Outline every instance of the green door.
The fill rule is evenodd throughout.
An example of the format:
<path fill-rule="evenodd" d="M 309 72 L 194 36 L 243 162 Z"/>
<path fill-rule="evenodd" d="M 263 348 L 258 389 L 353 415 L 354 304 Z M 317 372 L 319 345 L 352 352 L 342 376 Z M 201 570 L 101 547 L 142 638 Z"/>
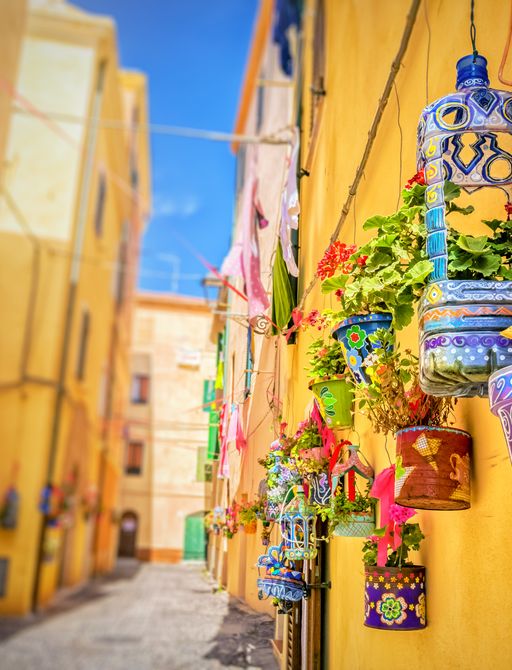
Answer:
<path fill-rule="evenodd" d="M 204 561 L 206 557 L 206 534 L 204 526 L 204 513 L 200 512 L 195 514 L 187 516 L 185 522 L 184 560 L 191 560 Z"/>

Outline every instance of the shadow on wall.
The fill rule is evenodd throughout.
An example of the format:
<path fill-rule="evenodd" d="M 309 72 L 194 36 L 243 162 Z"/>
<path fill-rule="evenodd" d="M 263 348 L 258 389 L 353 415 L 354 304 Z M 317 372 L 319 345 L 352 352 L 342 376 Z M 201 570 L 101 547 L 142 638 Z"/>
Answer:
<path fill-rule="evenodd" d="M 67 614 L 96 600 L 109 596 L 108 588 L 109 584 L 121 580 L 131 580 L 136 576 L 140 568 L 138 560 L 120 559 L 112 573 L 93 579 L 82 587 L 71 593 L 68 589 L 57 595 L 53 602 L 44 610 L 37 614 L 24 617 L 0 617 L 0 643 L 32 626 L 36 626 L 47 621 L 51 617 L 59 617 Z"/>
<path fill-rule="evenodd" d="M 207 660 L 216 660 L 224 666 L 239 668 L 260 668 L 264 670 L 277 670 L 278 666 L 272 650 L 271 643 L 274 633 L 274 622 L 268 615 L 256 613 L 236 599 L 229 597 L 228 611 L 214 640 L 212 649 L 203 657 Z"/>

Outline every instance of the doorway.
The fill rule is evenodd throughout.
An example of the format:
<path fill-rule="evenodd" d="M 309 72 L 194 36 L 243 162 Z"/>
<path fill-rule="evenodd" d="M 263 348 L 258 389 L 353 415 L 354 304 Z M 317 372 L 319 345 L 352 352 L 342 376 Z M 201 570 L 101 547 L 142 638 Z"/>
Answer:
<path fill-rule="evenodd" d="M 205 561 L 206 557 L 206 534 L 204 524 L 204 512 L 200 512 L 186 516 L 185 523 L 184 552 L 183 556 L 184 560 Z"/>
<path fill-rule="evenodd" d="M 138 518 L 137 514 L 131 511 L 126 511 L 122 516 L 120 526 L 120 530 L 118 556 L 123 557 L 136 558 L 136 544 L 138 525 Z"/>

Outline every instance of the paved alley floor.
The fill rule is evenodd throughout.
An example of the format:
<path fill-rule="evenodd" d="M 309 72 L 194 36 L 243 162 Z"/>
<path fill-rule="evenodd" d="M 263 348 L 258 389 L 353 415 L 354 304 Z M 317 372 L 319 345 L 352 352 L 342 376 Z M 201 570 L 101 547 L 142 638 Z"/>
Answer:
<path fill-rule="evenodd" d="M 93 582 L 85 588 L 61 599 L 43 615 L 26 619 L 0 619 L 0 670 L 167 670 L 192 669 L 197 670 L 249 668 L 275 670 L 277 666 L 269 644 L 273 634 L 273 622 L 269 617 L 256 613 L 232 599 L 225 593 L 213 593 L 211 583 L 202 575 L 202 566 L 140 564 L 133 562 L 121 562 L 113 576 Z"/>

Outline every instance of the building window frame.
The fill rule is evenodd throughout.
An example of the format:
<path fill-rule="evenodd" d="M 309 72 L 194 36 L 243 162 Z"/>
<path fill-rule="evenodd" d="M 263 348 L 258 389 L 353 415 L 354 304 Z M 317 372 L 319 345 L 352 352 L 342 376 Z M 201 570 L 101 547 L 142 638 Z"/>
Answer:
<path fill-rule="evenodd" d="M 143 463 L 145 448 L 145 444 L 143 440 L 137 439 L 129 439 L 126 443 L 124 473 L 129 476 L 139 476 L 143 474 Z"/>
<path fill-rule="evenodd" d="M 76 378 L 81 381 L 85 380 L 87 361 L 87 356 L 89 345 L 91 325 L 91 315 L 88 308 L 84 308 L 82 311 L 82 316 L 80 324 L 80 328 L 76 369 Z"/>
<path fill-rule="evenodd" d="M 150 391 L 150 378 L 149 374 L 143 373 L 133 373 L 131 380 L 131 393 L 130 395 L 132 404 L 141 405 L 146 405 L 149 403 Z"/>

